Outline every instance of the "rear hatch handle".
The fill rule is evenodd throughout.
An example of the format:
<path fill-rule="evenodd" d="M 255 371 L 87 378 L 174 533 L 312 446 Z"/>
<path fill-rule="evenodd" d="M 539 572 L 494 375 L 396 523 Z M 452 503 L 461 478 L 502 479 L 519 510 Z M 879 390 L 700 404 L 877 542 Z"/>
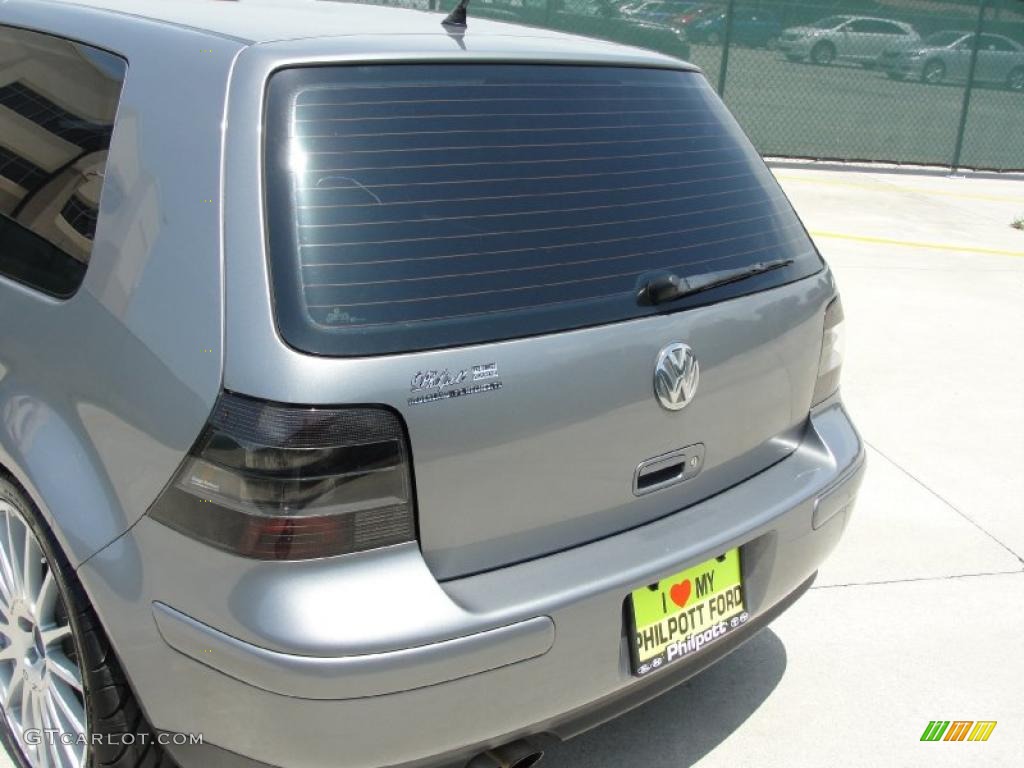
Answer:
<path fill-rule="evenodd" d="M 643 461 L 634 471 L 633 488 L 634 495 L 640 496 L 687 481 L 700 473 L 704 463 L 705 449 L 704 444 L 696 444 Z"/>

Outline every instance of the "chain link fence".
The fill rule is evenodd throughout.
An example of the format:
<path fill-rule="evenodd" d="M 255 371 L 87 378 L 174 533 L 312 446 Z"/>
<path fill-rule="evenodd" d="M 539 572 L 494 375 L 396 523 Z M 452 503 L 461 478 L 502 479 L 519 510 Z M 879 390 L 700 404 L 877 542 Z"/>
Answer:
<path fill-rule="evenodd" d="M 850 161 L 875 161 L 998 170 L 1024 170 L 1024 0 L 719 0 L 697 3 L 684 0 L 471 0 L 470 15 L 554 29 L 657 50 L 699 64 L 764 155 Z M 377 4 L 440 10 L 451 10 L 458 0 L 361 0 Z"/>

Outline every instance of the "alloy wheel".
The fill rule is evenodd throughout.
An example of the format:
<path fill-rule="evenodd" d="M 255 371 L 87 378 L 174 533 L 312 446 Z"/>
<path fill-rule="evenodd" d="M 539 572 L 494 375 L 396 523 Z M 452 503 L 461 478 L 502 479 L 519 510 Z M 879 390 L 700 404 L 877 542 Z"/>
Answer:
<path fill-rule="evenodd" d="M 814 46 L 811 52 L 811 59 L 815 64 L 822 65 L 828 65 L 832 63 L 836 56 L 836 51 L 834 46 L 828 42 L 820 42 Z"/>
<path fill-rule="evenodd" d="M 84 735 L 88 733 L 83 680 L 66 608 L 53 571 L 37 537 L 16 508 L 0 498 L 0 708 L 28 764 L 34 768 L 85 768 L 87 752 Z"/>
<path fill-rule="evenodd" d="M 941 83 L 945 76 L 946 69 L 944 64 L 940 61 L 928 62 L 924 69 L 922 79 L 929 84 L 936 84 Z"/>

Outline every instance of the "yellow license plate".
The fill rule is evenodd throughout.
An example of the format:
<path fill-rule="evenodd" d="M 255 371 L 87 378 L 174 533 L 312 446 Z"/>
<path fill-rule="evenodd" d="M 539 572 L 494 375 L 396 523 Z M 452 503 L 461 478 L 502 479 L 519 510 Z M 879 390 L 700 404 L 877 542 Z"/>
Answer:
<path fill-rule="evenodd" d="M 738 549 L 732 549 L 723 555 L 687 569 L 653 584 L 633 591 L 629 599 L 632 617 L 632 665 L 635 676 L 644 676 L 690 656 L 744 625 L 750 618 L 745 606 Z"/>

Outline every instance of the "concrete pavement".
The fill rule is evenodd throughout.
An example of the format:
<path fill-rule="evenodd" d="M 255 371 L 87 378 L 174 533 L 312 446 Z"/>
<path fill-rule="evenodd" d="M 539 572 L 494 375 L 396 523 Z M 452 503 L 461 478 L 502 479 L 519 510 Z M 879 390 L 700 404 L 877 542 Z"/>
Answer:
<path fill-rule="evenodd" d="M 842 543 L 822 571 L 815 587 L 787 614 L 723 662 L 656 701 L 550 752 L 544 764 L 556 768 L 681 768 L 692 765 L 765 768 L 801 766 L 980 766 L 996 768 L 1024 765 L 1024 369 L 1024 234 L 1008 225 L 1024 211 L 1024 181 L 808 169 L 777 167 L 777 174 L 837 274 L 844 301 L 848 339 L 842 390 L 869 447 L 869 470 L 856 511 Z M 929 720 L 998 720 L 990 741 L 983 743 L 923 743 L 918 740 Z"/>

